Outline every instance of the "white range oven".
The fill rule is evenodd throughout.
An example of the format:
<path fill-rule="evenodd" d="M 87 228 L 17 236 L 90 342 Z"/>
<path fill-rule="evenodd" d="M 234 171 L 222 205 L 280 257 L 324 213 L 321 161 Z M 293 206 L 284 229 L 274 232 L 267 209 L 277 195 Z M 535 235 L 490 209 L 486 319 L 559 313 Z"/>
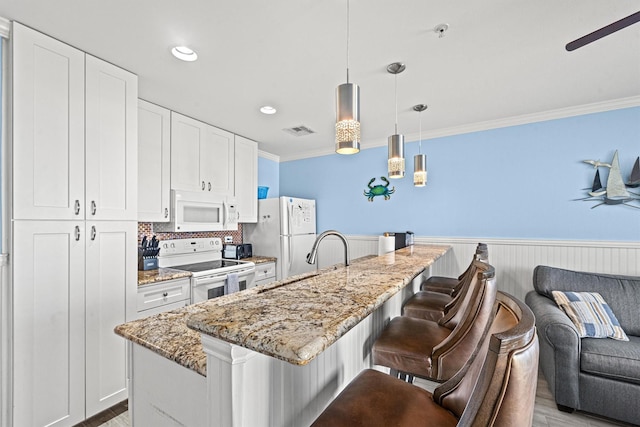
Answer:
<path fill-rule="evenodd" d="M 250 288 L 255 285 L 255 266 L 254 262 L 222 259 L 222 242 L 220 238 L 195 238 L 193 239 L 184 239 L 164 240 L 160 245 L 162 249 L 158 259 L 158 267 L 167 267 L 192 273 L 191 282 L 191 304 Z"/>

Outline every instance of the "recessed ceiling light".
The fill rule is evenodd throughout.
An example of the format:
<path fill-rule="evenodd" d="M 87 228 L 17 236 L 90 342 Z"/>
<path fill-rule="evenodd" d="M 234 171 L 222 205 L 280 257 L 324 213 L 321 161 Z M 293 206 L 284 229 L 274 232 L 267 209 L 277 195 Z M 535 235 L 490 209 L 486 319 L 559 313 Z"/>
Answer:
<path fill-rule="evenodd" d="M 185 46 L 175 46 L 171 51 L 174 56 L 179 59 L 184 61 L 191 62 L 197 60 L 198 57 L 195 51 Z"/>
<path fill-rule="evenodd" d="M 267 105 L 264 106 L 260 108 L 260 110 L 263 114 L 272 115 L 270 114 L 275 114 L 277 110 L 275 109 L 277 108 Z"/>

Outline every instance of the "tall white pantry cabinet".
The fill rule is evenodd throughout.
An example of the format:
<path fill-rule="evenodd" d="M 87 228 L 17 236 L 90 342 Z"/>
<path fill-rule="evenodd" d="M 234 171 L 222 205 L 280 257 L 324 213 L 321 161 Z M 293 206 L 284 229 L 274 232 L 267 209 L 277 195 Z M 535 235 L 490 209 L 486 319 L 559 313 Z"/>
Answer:
<path fill-rule="evenodd" d="M 71 426 L 127 398 L 126 345 L 112 330 L 116 325 L 134 318 L 136 310 L 137 270 L 137 77 L 133 74 L 15 22 L 12 29 L 13 75 L 13 305 L 13 426 Z"/>

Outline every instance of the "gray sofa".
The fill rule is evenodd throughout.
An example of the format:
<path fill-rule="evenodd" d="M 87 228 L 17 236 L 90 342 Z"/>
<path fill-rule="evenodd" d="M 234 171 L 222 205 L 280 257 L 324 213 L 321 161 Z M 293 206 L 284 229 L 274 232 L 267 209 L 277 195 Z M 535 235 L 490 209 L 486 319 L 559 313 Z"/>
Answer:
<path fill-rule="evenodd" d="M 527 293 L 525 300 L 534 313 L 540 341 L 540 366 L 560 410 L 569 411 L 576 409 L 635 424 L 640 424 L 640 277 L 599 274 L 573 271 L 545 266 L 538 266 L 534 269 L 533 278 L 534 291 Z M 611 308 L 630 341 L 620 341 L 607 338 L 579 338 L 577 331 L 570 319 L 553 301 L 552 290 L 600 293 Z"/>

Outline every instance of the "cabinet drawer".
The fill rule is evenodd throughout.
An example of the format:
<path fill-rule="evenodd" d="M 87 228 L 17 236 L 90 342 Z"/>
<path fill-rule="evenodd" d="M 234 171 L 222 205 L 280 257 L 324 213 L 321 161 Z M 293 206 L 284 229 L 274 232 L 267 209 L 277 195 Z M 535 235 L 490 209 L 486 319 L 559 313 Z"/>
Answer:
<path fill-rule="evenodd" d="M 265 279 L 271 278 L 275 278 L 276 274 L 275 263 L 271 262 L 267 263 L 256 264 L 255 269 L 255 278 L 256 282 Z"/>
<path fill-rule="evenodd" d="M 137 304 L 137 311 L 139 312 L 180 301 L 187 300 L 190 298 L 190 279 L 182 279 L 158 284 L 143 286 L 138 289 Z"/>

